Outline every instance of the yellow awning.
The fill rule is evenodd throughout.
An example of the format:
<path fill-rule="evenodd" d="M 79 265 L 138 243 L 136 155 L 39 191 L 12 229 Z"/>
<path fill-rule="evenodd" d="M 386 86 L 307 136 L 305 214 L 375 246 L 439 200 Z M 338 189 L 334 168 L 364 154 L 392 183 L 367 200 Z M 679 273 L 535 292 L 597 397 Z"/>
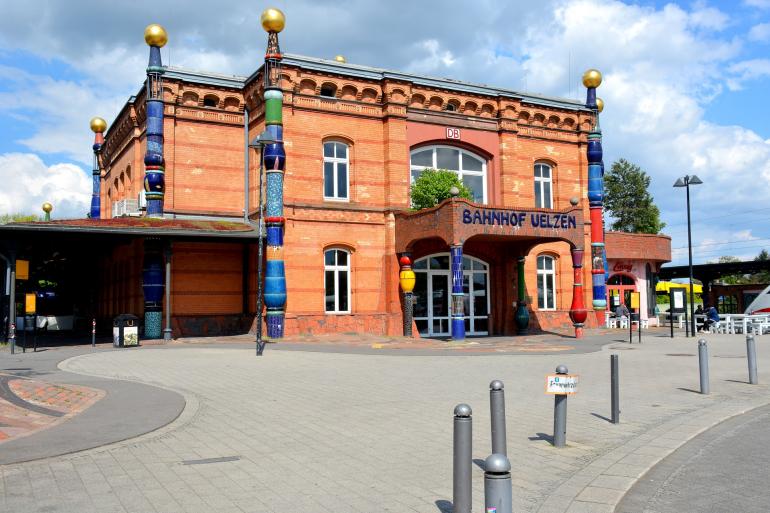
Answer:
<path fill-rule="evenodd" d="M 663 292 L 668 293 L 671 288 L 681 288 L 686 289 L 689 294 L 689 283 L 678 283 L 667 281 L 659 281 L 656 286 L 656 292 Z M 693 287 L 693 292 L 697 294 L 703 294 L 703 286 L 694 282 Z"/>

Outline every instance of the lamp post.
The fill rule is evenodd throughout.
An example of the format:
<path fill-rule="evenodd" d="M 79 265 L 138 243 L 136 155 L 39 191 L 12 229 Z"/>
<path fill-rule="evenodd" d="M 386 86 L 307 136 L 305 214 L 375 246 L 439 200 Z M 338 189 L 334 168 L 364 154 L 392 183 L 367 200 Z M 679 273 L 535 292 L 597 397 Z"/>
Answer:
<path fill-rule="evenodd" d="M 691 225 L 690 210 L 690 193 L 689 189 L 690 185 L 696 185 L 704 183 L 695 175 L 686 175 L 676 180 L 673 187 L 686 187 L 686 193 L 687 217 L 688 241 L 688 250 L 689 256 L 688 260 L 689 272 L 690 302 L 690 333 L 694 338 L 695 334 L 694 303 L 693 278 L 692 259 Z"/>
<path fill-rule="evenodd" d="M 259 183 L 258 206 L 259 217 L 258 224 L 258 246 L 257 291 L 256 305 L 257 315 L 256 340 L 256 356 L 262 356 L 265 344 L 262 339 L 262 324 L 263 292 L 262 288 L 263 275 L 264 221 L 263 223 L 264 212 L 263 189 L 263 150 L 266 145 L 277 143 L 268 132 L 263 132 L 249 143 L 249 147 L 259 150 Z"/>

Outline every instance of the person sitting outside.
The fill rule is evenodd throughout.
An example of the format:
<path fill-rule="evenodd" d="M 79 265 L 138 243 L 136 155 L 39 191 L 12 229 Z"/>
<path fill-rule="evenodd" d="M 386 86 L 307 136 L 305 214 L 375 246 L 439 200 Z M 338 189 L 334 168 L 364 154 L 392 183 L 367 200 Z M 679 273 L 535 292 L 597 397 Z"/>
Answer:
<path fill-rule="evenodd" d="M 701 315 L 704 313 L 703 306 L 699 304 L 694 312 L 695 315 Z"/>
<path fill-rule="evenodd" d="M 623 318 L 627 318 L 631 315 L 628 309 L 625 304 L 621 304 L 616 308 L 615 313 L 616 318 L 620 319 Z"/>
<path fill-rule="evenodd" d="M 720 322 L 719 315 L 717 309 L 713 306 L 709 306 L 706 311 L 706 318 L 702 324 L 700 330 L 702 332 L 708 331 L 712 326 L 718 326 Z"/>

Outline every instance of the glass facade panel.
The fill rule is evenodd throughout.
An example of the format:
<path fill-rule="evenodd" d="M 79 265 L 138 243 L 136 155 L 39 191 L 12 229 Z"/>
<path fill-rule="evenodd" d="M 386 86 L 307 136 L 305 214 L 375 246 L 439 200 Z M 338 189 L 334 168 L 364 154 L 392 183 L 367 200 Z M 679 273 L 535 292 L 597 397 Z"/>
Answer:
<path fill-rule="evenodd" d="M 439 270 L 449 270 L 450 266 L 449 257 L 448 255 L 437 255 L 430 258 L 430 269 L 434 270 L 438 269 Z"/>
<path fill-rule="evenodd" d="M 462 178 L 463 184 L 471 190 L 473 197 L 473 201 L 479 203 L 484 203 L 484 196 L 483 177 L 479 175 L 471 175 L 465 174 Z"/>
<path fill-rule="evenodd" d="M 331 312 L 335 311 L 335 297 L 336 293 L 335 288 L 335 272 L 328 269 L 325 273 L 325 307 L 327 312 Z"/>
<path fill-rule="evenodd" d="M 487 277 L 486 273 L 477 273 L 473 273 L 473 294 L 474 316 L 484 316 L 488 315 L 487 284 Z"/>
<path fill-rule="evenodd" d="M 428 317 L 428 303 L 427 298 L 428 294 L 427 285 L 427 273 L 420 272 L 415 273 L 416 277 L 415 287 L 413 293 L 413 299 L 414 303 L 413 312 L 413 317 Z"/>
<path fill-rule="evenodd" d="M 348 180 L 347 165 L 343 163 L 337 163 L 337 198 L 348 198 Z"/>
<path fill-rule="evenodd" d="M 432 295 L 432 311 L 434 317 L 442 317 L 449 316 L 449 290 L 448 285 L 449 277 L 446 275 L 431 275 Z"/>
<path fill-rule="evenodd" d="M 325 265 L 335 265 L 335 256 L 336 250 L 329 250 L 325 252 Z"/>
<path fill-rule="evenodd" d="M 335 250 L 337 258 L 337 265 L 340 266 L 347 266 L 348 254 L 346 251 L 340 250 Z"/>
<path fill-rule="evenodd" d="M 347 159 L 347 145 L 346 145 L 342 143 L 335 143 L 336 149 L 336 153 L 335 157 L 338 158 L 343 159 Z"/>
<path fill-rule="evenodd" d="M 324 197 L 334 197 L 334 163 L 330 162 L 324 162 Z"/>
<path fill-rule="evenodd" d="M 451 148 L 439 147 L 436 150 L 436 167 L 439 169 L 445 169 L 457 171 L 459 170 L 459 150 Z"/>
<path fill-rule="evenodd" d="M 324 153 L 324 157 L 334 157 L 334 147 L 335 143 L 328 142 L 330 143 L 324 143 L 323 148 Z"/>
<path fill-rule="evenodd" d="M 345 312 L 349 310 L 348 303 L 349 305 L 348 296 L 348 270 L 337 270 L 338 276 L 338 287 L 339 291 L 338 304 L 338 311 Z"/>
<path fill-rule="evenodd" d="M 480 160 L 472 156 L 467 153 L 462 153 L 462 167 L 464 171 L 483 171 L 483 161 Z"/>
<path fill-rule="evenodd" d="M 433 167 L 433 151 L 434 150 L 430 149 L 414 152 L 411 156 L 411 166 L 418 166 Z"/>

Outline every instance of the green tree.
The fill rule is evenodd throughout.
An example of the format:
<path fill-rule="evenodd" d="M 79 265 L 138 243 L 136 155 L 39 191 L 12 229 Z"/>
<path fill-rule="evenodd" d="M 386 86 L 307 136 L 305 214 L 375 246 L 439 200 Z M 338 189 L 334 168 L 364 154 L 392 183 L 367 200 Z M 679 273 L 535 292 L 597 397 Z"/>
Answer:
<path fill-rule="evenodd" d="M 0 225 L 15 222 L 25 222 L 38 221 L 42 219 L 39 216 L 26 214 L 17 213 L 10 214 L 4 214 L 0 215 Z"/>
<path fill-rule="evenodd" d="M 720 278 L 719 281 L 725 284 L 732 285 L 750 283 L 750 280 L 748 280 L 746 275 L 735 274 L 733 275 L 725 275 Z M 727 255 L 719 257 L 717 263 L 730 263 L 741 262 L 741 260 L 737 257 Z"/>
<path fill-rule="evenodd" d="M 613 163 L 610 171 L 605 177 L 605 206 L 609 213 L 615 220 L 611 226 L 612 230 L 639 233 L 658 234 L 666 224 L 661 222 L 659 208 L 654 204 L 652 196 L 649 191 L 651 177 L 638 166 L 622 158 Z"/>
<path fill-rule="evenodd" d="M 450 190 L 453 186 L 459 189 L 459 197 L 471 200 L 473 199 L 472 193 L 461 181 L 456 173 L 443 169 L 431 169 L 429 168 L 422 171 L 420 175 L 415 181 L 411 189 L 411 198 L 412 208 L 415 210 L 430 208 L 437 205 L 446 199 L 451 197 Z"/>
<path fill-rule="evenodd" d="M 766 271 L 761 271 L 752 275 L 752 281 L 755 283 L 760 283 L 765 284 L 770 283 L 770 271 L 764 270 Z M 758 262 L 765 262 L 770 260 L 770 255 L 767 250 L 763 249 L 757 256 L 754 260 Z"/>

